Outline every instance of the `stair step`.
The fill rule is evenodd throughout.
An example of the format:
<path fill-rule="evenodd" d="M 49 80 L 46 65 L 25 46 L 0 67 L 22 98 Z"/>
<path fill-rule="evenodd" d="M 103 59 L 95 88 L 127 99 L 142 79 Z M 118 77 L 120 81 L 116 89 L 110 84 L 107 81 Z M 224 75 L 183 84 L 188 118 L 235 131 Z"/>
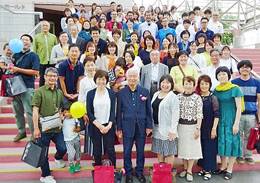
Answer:
<path fill-rule="evenodd" d="M 0 124 L 15 124 L 16 122 L 15 117 L 13 113 L 2 113 L 4 114 L 0 114 Z M 27 119 L 26 116 L 25 114 L 25 119 Z"/>
<path fill-rule="evenodd" d="M 22 156 L 24 149 L 25 146 L 21 147 L 17 147 L 7 148 L 0 148 L 0 157 L 5 156 Z M 118 152 L 123 152 L 123 145 L 121 144 L 117 144 L 119 145 L 115 145 L 115 151 Z M 55 146 L 50 146 L 49 149 L 49 154 L 55 154 L 56 152 L 56 150 Z M 145 144 L 145 151 L 150 151 L 151 149 L 151 144 Z M 136 151 L 136 148 L 134 144 L 133 149 L 133 151 Z M 81 150 L 83 150 L 84 146 L 81 146 Z"/>
<path fill-rule="evenodd" d="M 9 167 L 8 169 L 4 168 L 4 170 L 0 171 L 1 180 L 3 181 L 20 180 L 38 180 L 41 176 L 40 168 L 36 169 L 22 162 L 18 162 L 20 163 L 13 163 L 1 164 L 0 162 L 1 167 Z M 57 179 L 63 178 L 72 178 L 70 179 L 76 178 L 91 177 L 91 172 L 94 168 L 92 166 L 92 161 L 90 160 L 83 160 L 82 162 L 81 160 L 82 167 L 81 171 L 77 172 L 73 174 L 69 173 L 67 166 L 66 168 L 59 169 L 54 161 L 50 161 L 50 166 L 52 171 L 52 175 Z M 254 157 L 253 157 L 256 161 L 255 165 L 250 165 L 246 163 L 242 164 L 239 164 L 235 163 L 234 166 L 234 172 L 237 171 L 245 171 L 260 170 L 260 161 L 259 157 L 258 160 Z M 152 167 L 153 164 L 158 162 L 157 158 L 147 158 L 146 157 L 145 162 L 144 174 L 147 175 L 149 174 L 149 167 Z M 177 172 L 180 173 L 183 169 L 183 165 L 182 160 L 181 160 L 177 158 L 176 157 L 174 165 L 177 169 Z M 119 159 L 118 161 L 117 159 L 117 168 L 122 168 L 123 166 L 123 159 Z M 193 173 L 196 173 L 202 169 L 195 164 L 193 167 Z M 136 161 L 133 157 L 132 161 L 133 163 L 133 167 L 135 167 Z M 220 160 L 218 156 L 218 163 L 220 163 Z M 66 164 L 68 164 L 67 161 Z"/>

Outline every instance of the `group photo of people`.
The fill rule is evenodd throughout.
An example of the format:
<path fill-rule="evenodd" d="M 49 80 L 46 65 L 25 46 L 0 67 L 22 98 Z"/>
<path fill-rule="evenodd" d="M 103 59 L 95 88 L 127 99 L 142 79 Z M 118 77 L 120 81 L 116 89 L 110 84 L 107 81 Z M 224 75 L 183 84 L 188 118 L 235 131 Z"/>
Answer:
<path fill-rule="evenodd" d="M 56 147 L 55 161 L 60 169 L 68 166 L 71 174 L 81 170 L 81 156 L 83 152 L 93 157 L 92 166 L 102 165 L 106 154 L 111 165 L 117 168 L 115 145 L 119 143 L 123 144 L 123 163 L 126 183 L 132 183 L 136 178 L 140 183 L 149 182 L 144 174 L 145 156 L 145 146 L 147 138 L 151 138 L 151 152 L 155 153 L 159 163 L 166 163 L 176 167 L 175 158 L 182 159 L 183 169 L 176 175 L 190 182 L 194 180 L 193 165 L 197 165 L 201 168 L 197 174 L 201 177 L 201 181 L 208 181 L 214 176 L 223 176 L 223 181 L 233 179 L 234 162 L 253 164 L 252 152 L 246 148 L 250 131 L 260 120 L 260 81 L 250 76 L 253 66 L 251 60 L 242 60 L 237 63 L 231 56 L 232 49 L 227 45 L 222 45 L 223 24 L 219 21 L 220 15 L 217 11 L 213 12 L 209 9 L 203 11 L 199 6 L 195 6 L 192 11 L 178 14 L 176 6 L 148 7 L 133 5 L 132 9 L 126 10 L 122 5 L 111 2 L 109 11 L 104 13 L 101 6 L 95 3 L 91 4 L 91 11 L 87 12 L 84 4 L 80 4 L 78 10 L 74 6 L 76 2 L 69 0 L 64 10 L 64 16 L 60 22 L 62 32 L 57 36 L 50 32 L 50 21 L 41 20 L 41 32 L 33 37 L 24 33 L 20 38 L 23 44 L 23 50 L 18 53 L 12 53 L 7 42 L 3 48 L 4 55 L 0 59 L 0 67 L 5 75 L 20 75 L 28 91 L 10 98 L 19 132 L 13 141 L 18 142 L 27 137 L 24 113 L 25 111 L 31 135 L 29 140 L 36 141 L 40 147 L 49 147 L 52 140 Z M 41 168 L 42 174 L 39 181 L 47 183 L 57 183 L 51 173 L 48 157 Z M 73 117 L 71 107 L 74 102 L 82 102 L 87 110 L 81 118 Z M 132 163 L 132 149 L 135 144 L 137 153 L 135 169 Z M 35 88 L 35 78 L 39 76 L 39 88 Z M 68 152 L 68 163 L 63 162 L 63 157 Z M 82 133 L 84 138 L 84 149 L 81 148 Z M 217 156 L 220 156 L 221 164 L 217 164 Z"/>

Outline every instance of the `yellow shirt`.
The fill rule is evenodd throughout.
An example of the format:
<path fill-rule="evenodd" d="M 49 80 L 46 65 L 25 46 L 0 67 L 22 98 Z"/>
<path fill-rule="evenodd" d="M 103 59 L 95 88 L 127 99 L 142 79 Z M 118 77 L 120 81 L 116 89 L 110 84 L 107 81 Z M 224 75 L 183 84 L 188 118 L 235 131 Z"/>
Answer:
<path fill-rule="evenodd" d="M 140 44 L 135 44 L 134 47 L 134 55 L 137 56 L 138 55 L 139 45 Z"/>
<path fill-rule="evenodd" d="M 200 53 L 205 57 L 207 65 L 207 66 L 211 65 L 212 61 L 211 63 L 211 58 L 209 54 L 206 52 L 202 52 L 204 53 Z"/>
<path fill-rule="evenodd" d="M 170 74 L 174 80 L 176 84 L 182 88 L 183 89 L 184 89 L 183 86 L 182 82 L 184 77 L 180 69 L 179 70 L 179 66 L 175 66 L 171 68 Z M 188 64 L 186 68 L 182 68 L 183 72 L 184 72 L 185 76 L 191 76 L 195 78 L 195 80 L 198 80 L 198 74 L 196 68 L 194 66 L 190 66 Z"/>

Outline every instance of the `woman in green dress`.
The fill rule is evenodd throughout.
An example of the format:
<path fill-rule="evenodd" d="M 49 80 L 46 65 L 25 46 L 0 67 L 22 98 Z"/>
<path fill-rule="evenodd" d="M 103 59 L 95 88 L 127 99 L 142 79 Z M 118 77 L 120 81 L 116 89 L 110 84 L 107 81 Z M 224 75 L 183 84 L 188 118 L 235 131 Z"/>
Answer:
<path fill-rule="evenodd" d="M 218 99 L 220 107 L 220 113 L 218 129 L 218 153 L 221 158 L 221 167 L 214 174 L 220 174 L 224 173 L 224 179 L 228 180 L 232 178 L 233 167 L 236 157 L 241 157 L 242 153 L 241 145 L 240 140 L 239 125 L 241 114 L 244 108 L 243 94 L 238 86 L 233 84 L 229 81 L 231 77 L 230 71 L 227 67 L 223 66 L 216 69 L 216 77 L 220 84 L 216 88 L 213 93 Z M 227 157 L 229 157 L 229 162 L 227 165 Z"/>

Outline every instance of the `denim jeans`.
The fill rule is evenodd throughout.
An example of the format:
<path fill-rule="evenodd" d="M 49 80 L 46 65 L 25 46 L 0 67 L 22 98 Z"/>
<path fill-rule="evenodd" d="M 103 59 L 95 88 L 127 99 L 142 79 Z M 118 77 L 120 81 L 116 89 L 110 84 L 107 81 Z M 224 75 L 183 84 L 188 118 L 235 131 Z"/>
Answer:
<path fill-rule="evenodd" d="M 31 104 L 30 104 L 33 98 L 33 94 L 34 90 L 33 88 L 27 88 L 27 90 L 26 92 L 21 94 L 14 97 L 13 96 L 12 104 L 15 117 L 17 126 L 19 131 L 19 133 L 24 133 L 26 132 L 25 123 L 24 111 L 25 111 L 31 134 L 33 134 L 34 129 L 33 125 L 32 114 L 32 108 Z"/>
<path fill-rule="evenodd" d="M 66 153 L 67 151 L 66 146 L 64 140 L 63 133 L 61 132 L 59 133 L 43 133 L 41 134 L 41 138 L 38 139 L 38 145 L 41 147 L 47 147 L 49 148 L 50 143 L 52 140 L 55 144 L 57 151 L 55 155 L 55 159 L 58 160 L 63 159 L 63 157 Z M 45 177 L 50 175 L 50 169 L 48 159 L 47 157 L 46 160 L 45 164 L 41 167 L 42 173 L 42 177 Z"/>

